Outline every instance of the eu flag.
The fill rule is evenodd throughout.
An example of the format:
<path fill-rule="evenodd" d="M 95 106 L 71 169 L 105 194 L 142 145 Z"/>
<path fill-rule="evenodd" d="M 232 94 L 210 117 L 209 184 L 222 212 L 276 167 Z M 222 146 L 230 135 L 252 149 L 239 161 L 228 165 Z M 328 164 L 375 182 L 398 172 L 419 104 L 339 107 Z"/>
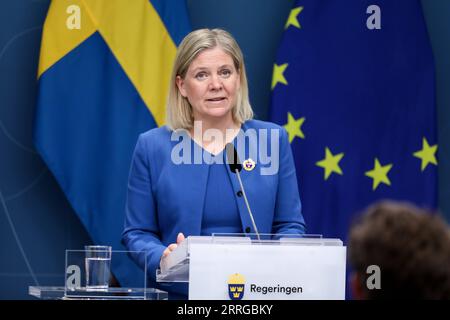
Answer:
<path fill-rule="evenodd" d="M 172 66 L 176 52 L 176 47 L 190 30 L 185 0 L 56 0 L 51 3 L 44 26 L 39 67 L 39 94 L 35 121 L 34 136 L 36 148 L 54 175 L 95 244 L 111 245 L 114 250 L 125 250 L 120 243 L 123 226 L 128 175 L 133 151 L 138 135 L 156 126 L 164 124 L 166 98 Z M 138 273 L 137 267 L 124 255 L 112 260 L 112 269 L 121 284 L 127 286 Z"/>
<path fill-rule="evenodd" d="M 271 120 L 286 127 L 294 154 L 305 219 L 309 233 L 345 239 L 353 216 L 374 201 L 385 198 L 408 201 L 430 208 L 437 208 L 437 148 L 434 82 L 434 63 L 420 2 L 415 0 L 344 1 L 340 0 L 298 0 L 290 12 L 274 66 L 272 86 Z"/>

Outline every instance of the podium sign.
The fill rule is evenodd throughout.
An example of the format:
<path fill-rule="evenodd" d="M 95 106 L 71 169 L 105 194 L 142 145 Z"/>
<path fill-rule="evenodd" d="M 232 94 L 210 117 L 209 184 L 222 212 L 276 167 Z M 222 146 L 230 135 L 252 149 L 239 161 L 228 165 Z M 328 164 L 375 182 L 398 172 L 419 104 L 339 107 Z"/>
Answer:
<path fill-rule="evenodd" d="M 326 299 L 341 300 L 345 299 L 346 248 L 342 246 L 291 245 L 255 244 L 204 244 L 200 243 L 190 246 L 189 299 L 246 300 L 273 300 Z"/>
<path fill-rule="evenodd" d="M 214 299 L 219 300 L 285 300 L 312 299 L 323 300 L 327 299 L 338 300 L 345 299 L 346 248 L 340 239 L 328 239 L 312 235 L 256 235 L 240 234 L 221 234 L 210 236 L 191 236 L 186 239 L 170 254 L 161 261 L 161 268 L 156 274 L 158 282 L 189 282 L 189 299 L 200 300 Z"/>

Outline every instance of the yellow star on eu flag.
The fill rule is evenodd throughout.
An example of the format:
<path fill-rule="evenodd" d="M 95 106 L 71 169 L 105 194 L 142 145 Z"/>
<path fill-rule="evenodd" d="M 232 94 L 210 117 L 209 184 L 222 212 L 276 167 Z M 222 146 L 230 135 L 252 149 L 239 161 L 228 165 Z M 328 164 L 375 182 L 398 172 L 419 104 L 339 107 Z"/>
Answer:
<path fill-rule="evenodd" d="M 291 10 L 287 22 L 286 20 L 285 29 L 286 29 L 291 25 L 300 29 L 301 29 L 301 26 L 298 21 L 298 17 L 299 13 L 303 10 L 304 7 L 300 6 L 301 7 L 297 7 Z"/>
<path fill-rule="evenodd" d="M 288 66 L 288 63 L 287 63 L 280 65 L 274 64 L 273 75 L 272 80 L 272 84 L 271 89 L 273 90 L 277 83 L 281 83 L 287 85 L 288 83 L 284 76 L 284 72 Z"/>
<path fill-rule="evenodd" d="M 305 138 L 304 134 L 301 129 L 301 127 L 306 119 L 304 117 L 297 119 L 294 118 L 290 112 L 288 112 L 288 123 L 283 126 L 286 130 L 288 132 L 289 138 L 289 142 L 292 143 L 292 142 L 295 137 L 299 137 L 303 139 Z"/>
<path fill-rule="evenodd" d="M 339 165 L 340 160 L 344 157 L 344 153 L 340 153 L 335 155 L 332 154 L 328 147 L 326 147 L 325 152 L 325 159 L 322 160 L 317 162 L 316 165 L 325 169 L 324 172 L 324 179 L 327 180 L 330 175 L 334 172 L 338 174 L 342 175 L 343 173 Z"/>
<path fill-rule="evenodd" d="M 432 146 L 429 145 L 428 142 L 424 136 L 423 140 L 422 149 L 412 154 L 416 157 L 421 159 L 421 171 L 425 170 L 429 163 L 436 165 L 437 165 L 437 160 L 435 155 L 438 147 L 437 144 Z"/>
<path fill-rule="evenodd" d="M 373 179 L 373 191 L 377 188 L 380 183 L 383 183 L 390 186 L 391 184 L 389 179 L 387 175 L 388 173 L 391 169 L 393 165 L 391 164 L 387 164 L 389 165 L 382 166 L 377 158 L 375 158 L 375 162 L 374 169 L 366 172 L 365 175 Z"/>

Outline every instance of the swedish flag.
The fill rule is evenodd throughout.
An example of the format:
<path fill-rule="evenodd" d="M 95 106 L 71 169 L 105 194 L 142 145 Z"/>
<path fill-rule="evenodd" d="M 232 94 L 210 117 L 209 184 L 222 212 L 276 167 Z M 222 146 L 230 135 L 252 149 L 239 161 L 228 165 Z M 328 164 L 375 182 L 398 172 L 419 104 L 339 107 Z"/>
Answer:
<path fill-rule="evenodd" d="M 171 70 L 177 46 L 190 29 L 185 0 L 56 0 L 51 3 L 44 26 L 39 67 L 39 92 L 34 131 L 35 145 L 55 177 L 95 243 L 112 245 L 114 250 L 121 250 L 120 238 L 123 226 L 127 180 L 132 154 L 138 135 L 146 130 L 164 123 L 166 98 Z M 122 285 L 127 285 L 127 279 L 133 278 L 134 272 L 130 272 L 132 262 L 127 259 L 114 259 L 112 268 Z"/>
<path fill-rule="evenodd" d="M 297 174 L 308 232 L 345 239 L 352 216 L 374 201 L 383 198 L 411 201 L 421 206 L 437 208 L 437 148 L 435 102 L 434 63 L 420 2 L 415 0 L 380 0 L 375 2 L 363 0 L 344 2 L 337 0 L 298 0 L 292 9 L 287 20 L 283 37 L 273 69 L 271 119 L 285 127 L 288 132 L 296 163 Z"/>

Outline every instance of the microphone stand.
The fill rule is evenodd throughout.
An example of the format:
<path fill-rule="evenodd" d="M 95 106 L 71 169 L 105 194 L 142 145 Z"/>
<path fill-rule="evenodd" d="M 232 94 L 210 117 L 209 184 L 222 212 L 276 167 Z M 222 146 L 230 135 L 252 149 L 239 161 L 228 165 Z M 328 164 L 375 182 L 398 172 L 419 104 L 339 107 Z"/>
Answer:
<path fill-rule="evenodd" d="M 237 175 L 241 190 L 242 190 L 244 198 L 245 203 L 251 219 L 252 224 L 256 234 L 258 241 L 260 241 L 260 235 L 255 222 L 254 219 L 252 212 L 250 208 L 243 184 L 241 179 L 240 174 L 237 168 L 236 167 L 235 172 Z"/>

